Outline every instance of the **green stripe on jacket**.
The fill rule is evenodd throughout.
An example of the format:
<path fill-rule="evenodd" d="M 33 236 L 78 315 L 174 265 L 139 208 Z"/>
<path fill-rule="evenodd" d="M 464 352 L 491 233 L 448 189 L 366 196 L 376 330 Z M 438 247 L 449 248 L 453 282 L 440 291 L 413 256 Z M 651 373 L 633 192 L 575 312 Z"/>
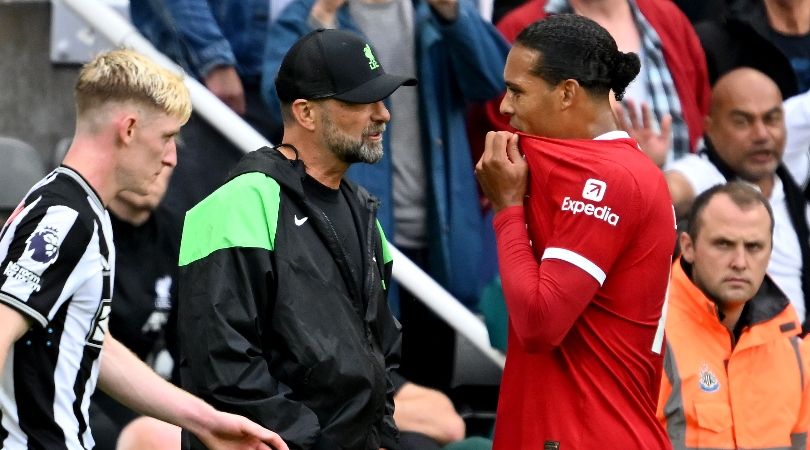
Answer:
<path fill-rule="evenodd" d="M 376 223 L 381 240 L 383 257 L 384 259 L 384 263 L 387 264 L 392 261 L 392 256 L 390 252 L 389 245 L 387 239 L 379 221 L 380 220 L 376 220 Z"/>
<path fill-rule="evenodd" d="M 273 250 L 276 233 L 280 199 L 280 187 L 277 182 L 263 173 L 254 172 L 238 176 L 221 187 L 190 210 L 186 215 L 182 235 L 179 259 L 179 266 L 184 266 L 206 257 L 218 250 L 237 247 L 258 248 Z"/>

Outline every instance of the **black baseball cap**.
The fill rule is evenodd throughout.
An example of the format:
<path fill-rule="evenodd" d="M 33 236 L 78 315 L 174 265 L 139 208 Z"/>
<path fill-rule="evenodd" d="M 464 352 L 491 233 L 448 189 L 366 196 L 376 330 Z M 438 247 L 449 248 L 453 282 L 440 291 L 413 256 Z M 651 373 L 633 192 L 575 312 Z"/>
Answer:
<path fill-rule="evenodd" d="M 331 29 L 317 29 L 300 38 L 285 55 L 275 80 L 275 85 L 279 99 L 286 104 L 298 99 L 319 99 L 332 98 L 351 103 L 374 103 L 387 97 L 402 85 L 412 86 L 417 83 L 416 79 L 385 73 L 369 43 L 355 33 Z"/>

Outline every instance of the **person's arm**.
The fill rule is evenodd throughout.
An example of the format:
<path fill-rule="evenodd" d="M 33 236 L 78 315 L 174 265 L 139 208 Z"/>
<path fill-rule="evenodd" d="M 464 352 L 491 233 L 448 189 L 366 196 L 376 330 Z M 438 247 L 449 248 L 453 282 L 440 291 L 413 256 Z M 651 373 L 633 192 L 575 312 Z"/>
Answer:
<path fill-rule="evenodd" d="M 590 274 L 568 262 L 549 258 L 539 265 L 534 256 L 527 231 L 523 206 L 513 206 L 498 213 L 494 220 L 500 270 L 505 299 L 511 324 L 523 347 L 529 352 L 546 351 L 559 345 L 575 322 L 591 301 L 599 287 L 599 283 Z"/>
<path fill-rule="evenodd" d="M 678 219 L 684 218 L 688 212 L 696 196 L 715 185 L 726 183 L 726 179 L 713 163 L 706 158 L 693 154 L 688 154 L 675 161 L 666 165 L 664 174 Z"/>
<path fill-rule="evenodd" d="M 666 171 L 665 177 L 675 210 L 676 216 L 679 219 L 686 217 L 696 196 L 694 189 L 682 172 L 676 171 Z"/>
<path fill-rule="evenodd" d="M 291 446 L 308 448 L 318 440 L 321 430 L 317 415 L 292 394 L 293 390 L 281 380 L 274 377 L 270 367 L 274 353 L 264 346 L 272 332 L 267 313 L 261 305 L 273 304 L 266 287 L 272 277 L 266 250 L 254 248 L 231 248 L 216 251 L 204 259 L 181 268 L 178 319 L 178 336 L 180 343 L 180 370 L 181 386 L 218 409 L 246 417 L 278 433 Z M 249 208 L 255 205 L 246 200 Z"/>
<path fill-rule="evenodd" d="M 552 211 L 555 227 L 549 236 L 544 236 L 546 247 L 543 255 L 535 255 L 529 237 L 523 203 L 527 188 L 529 165 L 518 148 L 518 136 L 507 132 L 489 132 L 484 153 L 475 169 L 483 190 L 492 202 L 496 214 L 494 222 L 502 284 L 511 326 L 527 353 L 547 351 L 560 343 L 594 296 L 622 251 L 637 224 L 634 212 L 636 193 L 634 181 L 621 172 L 622 176 L 614 176 L 610 173 L 600 173 L 603 179 L 611 180 L 611 189 L 602 201 L 611 205 L 613 213 L 622 219 L 623 232 L 618 233 L 615 227 L 602 221 L 591 221 L 562 210 Z M 540 171 L 555 173 L 553 168 L 534 166 L 534 177 L 540 177 Z M 547 194 L 536 191 L 531 201 L 536 205 L 543 204 L 542 196 Z M 552 185 L 569 182 L 565 176 L 543 181 Z M 540 144 L 529 142 L 535 153 L 540 145 L 564 145 L 550 142 Z M 571 189 L 582 189 L 581 184 L 577 183 Z"/>
<path fill-rule="evenodd" d="M 177 34 L 176 38 L 183 44 L 183 48 L 188 54 L 188 62 L 197 73 L 204 78 L 215 68 L 221 66 L 236 66 L 236 59 L 230 44 L 224 35 L 212 12 L 208 1 L 204 0 L 131 0 L 130 9 L 135 23 L 138 23 L 137 17 L 146 14 L 157 15 L 163 26 Z"/>
<path fill-rule="evenodd" d="M 226 184 L 187 213 L 181 243 L 177 331 L 180 344 L 180 375 L 182 387 L 220 410 L 244 416 L 278 433 L 292 447 L 310 448 L 318 441 L 321 430 L 317 415 L 297 398 L 292 388 L 280 376 L 280 363 L 273 364 L 276 358 L 283 360 L 283 350 L 272 345 L 274 336 L 272 309 L 274 302 L 272 251 L 271 237 L 265 233 L 275 226 L 257 221 L 265 216 L 254 211 L 264 211 L 271 221 L 272 205 L 279 205 L 265 189 L 268 178 L 262 174 L 246 174 Z M 192 448 L 201 448 L 194 441 Z"/>
<path fill-rule="evenodd" d="M 346 0 L 316 0 L 311 9 L 309 18 L 311 27 L 316 28 L 322 27 L 325 28 L 333 29 L 337 27 L 337 15 L 340 8 L 345 4 Z"/>
<path fill-rule="evenodd" d="M 108 334 L 105 338 L 101 359 L 98 383 L 103 391 L 118 401 L 137 412 L 177 425 L 192 432 L 210 449 L 269 449 L 268 444 L 277 450 L 287 450 L 287 446 L 277 434 L 258 425 L 242 417 L 218 411 L 198 398 L 178 388 L 161 378 L 118 341 Z"/>
<path fill-rule="evenodd" d="M 503 209 L 516 206 L 522 206 L 527 190 L 529 167 L 518 147 L 518 135 L 507 131 L 491 131 L 486 134 L 484 152 L 475 167 L 475 174 L 484 193 L 491 202 L 494 212 L 497 213 Z"/>
<path fill-rule="evenodd" d="M 60 300 L 64 279 L 79 263 L 91 240 L 92 230 L 76 211 L 66 206 L 53 203 L 51 197 L 40 194 L 36 199 L 25 199 L 28 203 L 5 228 L 0 250 L 0 309 L 0 365 L 4 365 L 12 346 L 32 327 L 46 327 L 56 311 L 69 301 L 71 296 Z M 48 242 L 52 245 L 51 254 L 46 253 L 35 258 L 37 251 L 34 244 L 34 235 L 44 239 L 42 230 L 48 230 Z M 92 272 L 76 274 L 75 284 L 82 285 L 79 276 L 92 277 Z M 61 286 L 55 290 L 52 285 Z"/>
<path fill-rule="evenodd" d="M 587 273 L 565 261 L 549 260 L 540 265 L 535 259 L 529 239 L 523 205 L 528 179 L 528 165 L 518 149 L 518 136 L 508 132 L 489 132 L 487 136 L 484 154 L 476 167 L 476 173 L 483 190 L 492 203 L 496 215 L 494 221 L 503 289 L 511 324 L 526 351 L 540 351 L 558 345 L 591 299 L 599 286 L 598 282 Z"/>
<path fill-rule="evenodd" d="M 394 418 L 400 431 L 414 432 L 426 435 L 440 444 L 444 445 L 461 440 L 465 437 L 465 424 L 463 420 L 458 414 L 449 398 L 441 392 L 406 381 L 399 389 L 394 397 L 395 407 Z"/>
<path fill-rule="evenodd" d="M 471 101 L 482 101 L 491 99 L 499 95 L 504 90 L 503 69 L 510 46 L 493 25 L 482 18 L 471 0 L 429 0 L 434 14 L 433 22 L 442 36 L 441 49 L 437 49 L 446 59 L 445 70 L 450 72 L 465 99 Z M 451 14 L 454 8 L 458 8 L 455 17 Z"/>
<path fill-rule="evenodd" d="M 21 338 L 31 326 L 30 320 L 26 318 L 16 310 L 4 304 L 0 303 L 0 374 L 3 370 L 9 353 L 15 342 Z"/>
<path fill-rule="evenodd" d="M 301 37 L 311 31 L 310 23 L 310 14 L 315 0 L 295 0 L 287 6 L 283 12 L 268 29 L 262 68 L 261 95 L 271 114 L 272 123 L 282 123 L 280 103 L 275 86 L 275 80 L 282 61 L 289 48 Z"/>
<path fill-rule="evenodd" d="M 217 97 L 239 115 L 244 115 L 246 111 L 246 103 L 243 86 L 240 78 L 234 66 L 221 65 L 213 68 L 205 75 L 203 81 L 207 88 Z"/>
<path fill-rule="evenodd" d="M 671 129 L 672 121 L 671 115 L 667 114 L 661 119 L 659 131 L 655 129 L 651 108 L 648 103 L 644 102 L 637 106 L 631 99 L 626 99 L 622 102 L 614 102 L 611 96 L 611 103 L 619 126 L 627 132 L 636 141 L 643 152 L 659 167 L 663 167 L 672 149 L 672 133 Z M 640 105 L 641 112 L 640 117 L 637 109 Z"/>
<path fill-rule="evenodd" d="M 230 43 L 224 35 L 212 12 L 208 2 L 204 0 L 133 0 L 130 6 L 134 19 L 140 14 L 150 14 L 158 16 L 164 22 L 164 26 L 176 33 L 178 41 L 182 43 L 184 51 L 188 54 L 187 62 L 195 72 L 199 74 L 201 80 L 212 93 L 240 115 L 245 113 L 244 89 L 236 68 L 237 61 Z"/>

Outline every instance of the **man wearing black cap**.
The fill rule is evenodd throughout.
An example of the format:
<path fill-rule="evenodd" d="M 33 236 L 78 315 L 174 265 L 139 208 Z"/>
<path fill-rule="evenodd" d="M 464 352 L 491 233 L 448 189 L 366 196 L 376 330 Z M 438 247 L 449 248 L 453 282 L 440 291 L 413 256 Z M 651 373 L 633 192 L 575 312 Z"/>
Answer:
<path fill-rule="evenodd" d="M 319 26 L 355 32 L 367 39 L 375 49 L 375 58 L 388 70 L 398 74 L 418 76 L 420 85 L 415 89 L 399 89 L 385 101 L 393 118 L 385 133 L 383 158 L 375 165 L 358 164 L 349 169 L 347 177 L 363 186 L 381 201 L 378 218 L 391 243 L 464 304 L 474 309 L 482 288 L 497 272 L 492 224 L 482 215 L 479 193 L 473 174 L 473 161 L 467 133 L 467 109 L 470 104 L 499 96 L 504 88 L 503 69 L 509 45 L 494 26 L 479 13 L 476 0 L 292 0 L 267 31 L 261 92 L 275 123 L 281 121 L 280 96 L 273 81 L 286 52 L 298 39 Z M 455 331 L 408 291 L 394 287 L 389 294 L 389 304 L 403 325 L 402 363 L 400 371 L 412 381 L 447 392 L 452 388 L 456 342 Z"/>
<path fill-rule="evenodd" d="M 398 364 L 400 341 L 399 325 L 390 313 L 386 299 L 391 270 L 391 259 L 384 234 L 375 217 L 379 202 L 362 188 L 342 178 L 351 164 L 357 162 L 375 163 L 382 157 L 382 134 L 391 115 L 381 101 L 402 85 L 414 85 L 416 80 L 385 73 L 370 45 L 354 34 L 333 30 L 317 30 L 301 38 L 286 54 L 275 83 L 282 96 L 284 142 L 273 148 L 263 148 L 244 157 L 225 184 L 189 211 L 186 217 L 180 253 L 179 333 L 181 345 L 180 373 L 183 387 L 224 410 L 244 415 L 277 431 L 293 449 L 396 449 L 398 432 L 394 423 L 391 372 Z M 192 436 L 183 435 L 192 448 L 203 448 Z"/>

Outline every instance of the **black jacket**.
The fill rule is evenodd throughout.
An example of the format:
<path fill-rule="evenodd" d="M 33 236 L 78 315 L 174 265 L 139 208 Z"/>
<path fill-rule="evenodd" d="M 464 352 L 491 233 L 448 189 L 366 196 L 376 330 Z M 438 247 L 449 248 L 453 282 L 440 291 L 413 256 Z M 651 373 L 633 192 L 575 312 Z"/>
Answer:
<path fill-rule="evenodd" d="M 771 41 L 768 20 L 763 0 L 734 0 L 729 3 L 724 19 L 696 24 L 695 28 L 706 55 L 709 78 L 712 85 L 725 73 L 739 67 L 752 67 L 770 76 L 780 88 L 783 98 L 788 98 L 799 93 L 797 78 L 787 56 Z"/>
<path fill-rule="evenodd" d="M 350 261 L 328 218 L 307 200 L 301 183 L 305 175 L 303 162 L 286 160 L 276 149 L 264 148 L 246 155 L 234 170 L 229 181 L 187 213 L 180 252 L 179 332 L 181 353 L 180 368 L 182 386 L 219 409 L 245 416 L 280 434 L 292 449 L 365 449 L 396 448 L 398 434 L 393 421 L 393 388 L 390 373 L 399 363 L 400 327 L 389 311 L 386 297 L 392 268 L 387 243 L 375 215 L 379 203 L 363 189 L 345 180 L 341 183 L 365 245 L 363 261 Z M 357 286 L 352 271 L 363 270 L 363 286 Z M 190 448 L 205 448 L 195 441 Z"/>

